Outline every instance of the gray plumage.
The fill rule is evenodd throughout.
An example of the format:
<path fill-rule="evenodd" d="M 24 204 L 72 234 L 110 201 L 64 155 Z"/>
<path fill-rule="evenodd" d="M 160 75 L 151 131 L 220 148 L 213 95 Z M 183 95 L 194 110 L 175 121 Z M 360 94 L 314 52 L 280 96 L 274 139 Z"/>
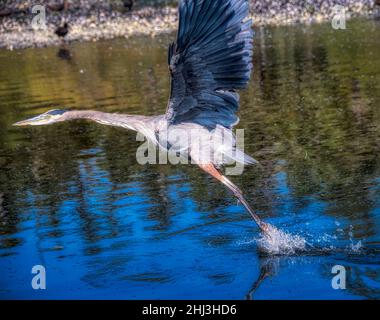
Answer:
<path fill-rule="evenodd" d="M 253 33 L 250 20 L 246 20 L 248 13 L 248 4 L 246 0 L 181 0 L 179 7 L 179 27 L 176 42 L 169 46 L 168 60 L 171 77 L 171 92 L 166 114 L 150 117 L 103 113 L 98 111 L 72 111 L 52 110 L 31 119 L 16 123 L 17 126 L 34 125 L 43 125 L 75 119 L 87 119 L 101 124 L 121 127 L 142 133 L 157 145 L 169 151 L 180 152 L 183 156 L 188 157 L 201 168 L 229 188 L 249 212 L 262 231 L 268 232 L 269 228 L 251 208 L 238 187 L 220 173 L 219 167 L 231 160 L 245 164 L 251 164 L 256 161 L 237 148 L 231 128 L 239 121 L 236 113 L 239 107 L 239 96 L 236 90 L 245 88 L 249 80 L 252 69 L 252 49 Z"/>

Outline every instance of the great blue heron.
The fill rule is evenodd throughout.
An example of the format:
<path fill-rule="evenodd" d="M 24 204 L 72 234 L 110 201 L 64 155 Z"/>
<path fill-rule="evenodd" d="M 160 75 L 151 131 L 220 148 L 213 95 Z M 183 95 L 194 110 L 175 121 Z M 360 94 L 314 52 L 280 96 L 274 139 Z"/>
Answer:
<path fill-rule="evenodd" d="M 216 161 L 219 155 L 229 154 L 232 159 L 244 164 L 251 164 L 256 161 L 236 148 L 232 129 L 238 122 L 237 112 L 239 105 L 239 95 L 235 90 L 245 88 L 249 80 L 252 69 L 253 34 L 252 21 L 247 19 L 249 8 L 247 0 L 181 0 L 179 6 L 179 26 L 176 42 L 169 46 L 168 60 L 171 77 L 171 91 L 166 114 L 152 117 L 103 113 L 98 111 L 75 111 L 53 110 L 28 120 L 17 122 L 15 126 L 44 125 L 75 119 L 88 119 L 106 125 L 122 127 L 142 133 L 157 145 L 168 150 L 180 150 L 203 170 L 228 187 L 248 211 L 261 230 L 268 233 L 271 227 L 263 222 L 253 210 L 245 199 L 240 189 L 221 173 L 220 168 L 224 161 Z M 224 134 L 231 134 L 232 145 L 227 150 L 210 143 L 217 141 Z M 191 138 L 186 143 L 170 134 L 177 130 L 192 131 Z M 199 150 L 208 149 L 214 157 L 204 157 Z"/>

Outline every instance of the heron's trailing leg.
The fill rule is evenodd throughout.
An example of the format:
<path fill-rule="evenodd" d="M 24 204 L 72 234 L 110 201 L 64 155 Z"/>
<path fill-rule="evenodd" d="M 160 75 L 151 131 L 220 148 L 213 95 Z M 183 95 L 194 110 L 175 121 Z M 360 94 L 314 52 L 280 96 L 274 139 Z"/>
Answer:
<path fill-rule="evenodd" d="M 259 227 L 263 232 L 268 233 L 269 231 L 268 225 L 262 221 L 259 217 L 253 210 L 243 196 L 242 191 L 226 177 L 219 172 L 215 167 L 213 164 L 200 164 L 199 167 L 206 172 L 221 182 L 226 186 L 233 192 L 235 196 L 244 206 L 250 214 Z"/>

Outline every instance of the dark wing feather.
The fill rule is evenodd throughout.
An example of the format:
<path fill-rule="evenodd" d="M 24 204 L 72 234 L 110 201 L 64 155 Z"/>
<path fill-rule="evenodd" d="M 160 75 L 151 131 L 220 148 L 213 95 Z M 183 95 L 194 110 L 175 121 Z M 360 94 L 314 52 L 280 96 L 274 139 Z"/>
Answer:
<path fill-rule="evenodd" d="M 195 122 L 212 129 L 219 125 L 230 128 L 239 121 L 236 112 L 239 106 L 239 96 L 234 90 L 245 88 L 249 80 L 252 69 L 253 32 L 251 26 L 251 20 L 244 21 L 249 14 L 249 7 L 246 0 L 181 0 L 179 7 L 179 28 L 176 42 L 169 46 L 168 61 L 172 78 L 171 87 L 171 95 L 168 105 L 166 116 L 170 123 Z"/>

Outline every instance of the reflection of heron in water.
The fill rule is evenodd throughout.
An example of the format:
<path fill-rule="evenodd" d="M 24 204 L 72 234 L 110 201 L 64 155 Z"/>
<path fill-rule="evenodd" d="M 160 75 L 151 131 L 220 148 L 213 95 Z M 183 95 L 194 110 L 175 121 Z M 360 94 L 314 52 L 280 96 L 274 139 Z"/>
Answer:
<path fill-rule="evenodd" d="M 254 299 L 254 295 L 261 285 L 268 277 L 272 277 L 276 274 L 279 267 L 279 259 L 278 257 L 272 258 L 274 257 L 272 257 L 263 258 L 263 260 L 260 260 L 260 273 L 257 279 L 253 284 L 246 296 L 246 300 L 252 300 Z"/>
<path fill-rule="evenodd" d="M 256 161 L 237 148 L 231 129 L 239 122 L 236 113 L 239 106 L 239 96 L 235 90 L 245 88 L 249 80 L 252 68 L 253 33 L 251 28 L 252 22 L 246 19 L 249 12 L 248 2 L 244 0 L 181 0 L 179 7 L 179 28 L 176 42 L 169 46 L 168 60 L 171 77 L 171 93 L 166 113 L 159 116 L 140 116 L 102 113 L 97 111 L 75 111 L 53 110 L 28 120 L 16 123 L 17 126 L 33 125 L 45 125 L 75 119 L 88 119 L 106 125 L 122 127 L 142 133 L 157 145 L 168 150 L 175 151 L 187 156 L 203 170 L 228 187 L 249 212 L 262 231 L 268 232 L 269 228 L 250 207 L 239 188 L 220 172 L 220 167 L 227 163 L 227 159 L 246 164 L 252 164 Z M 221 146 L 224 137 L 228 137 L 230 144 Z M 183 139 L 183 133 L 191 135 L 191 139 Z M 173 134 L 180 131 L 180 136 Z"/>

